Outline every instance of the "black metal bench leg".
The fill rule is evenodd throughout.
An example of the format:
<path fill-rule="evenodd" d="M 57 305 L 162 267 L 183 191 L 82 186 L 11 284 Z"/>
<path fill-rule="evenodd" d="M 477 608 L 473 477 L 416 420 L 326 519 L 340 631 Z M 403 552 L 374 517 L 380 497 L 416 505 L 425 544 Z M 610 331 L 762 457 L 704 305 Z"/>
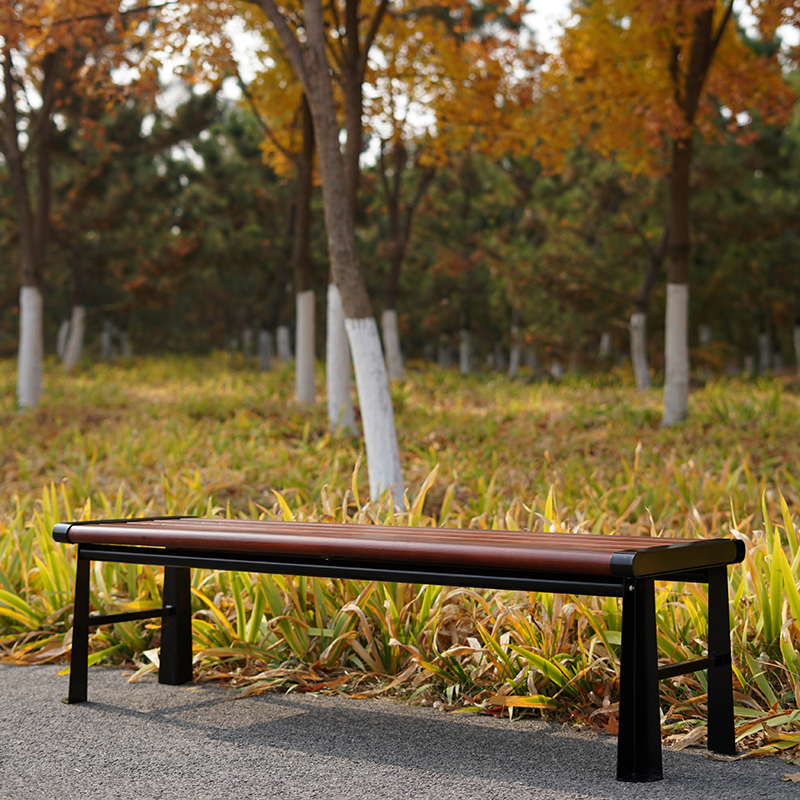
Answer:
<path fill-rule="evenodd" d="M 727 568 L 724 566 L 708 569 L 708 643 L 709 655 L 721 656 L 721 664 L 708 668 L 708 725 L 707 742 L 709 750 L 733 756 L 736 752 L 735 741 L 734 724 L 730 635 L 730 614 L 728 592 Z"/>
<path fill-rule="evenodd" d="M 71 704 L 87 701 L 88 665 L 89 611 L 90 589 L 90 561 L 81 559 L 79 545 L 77 559 L 73 617 L 72 640 L 70 659 L 70 674 L 68 696 L 65 701 Z"/>
<path fill-rule="evenodd" d="M 191 605 L 191 577 L 189 568 L 167 566 L 164 573 L 163 606 L 175 608 L 175 613 L 162 618 L 159 678 L 159 683 L 171 685 L 183 684 L 191 681 L 193 676 L 192 652 Z"/>
<path fill-rule="evenodd" d="M 663 776 L 662 765 L 660 720 L 658 690 L 658 674 L 654 579 L 640 579 L 626 582 L 622 606 L 620 690 L 617 774 L 617 780 L 642 782 L 661 780 Z"/>

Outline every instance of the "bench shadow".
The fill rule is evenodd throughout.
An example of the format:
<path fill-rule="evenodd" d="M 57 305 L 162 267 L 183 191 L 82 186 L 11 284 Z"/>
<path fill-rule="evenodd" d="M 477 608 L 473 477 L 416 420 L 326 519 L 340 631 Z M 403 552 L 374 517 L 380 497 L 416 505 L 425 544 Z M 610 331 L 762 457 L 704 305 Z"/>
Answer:
<path fill-rule="evenodd" d="M 573 792 L 575 796 L 591 798 L 658 796 L 668 787 L 670 796 L 692 796 L 697 789 L 697 774 L 687 774 L 686 767 L 696 765 L 703 774 L 706 796 L 733 796 L 730 791 L 731 768 L 739 765 L 710 761 L 699 755 L 663 750 L 665 781 L 646 785 L 652 789 L 642 796 L 643 784 L 626 784 L 615 781 L 617 737 L 578 733 L 540 720 L 509 721 L 471 715 L 448 714 L 432 709 L 411 709 L 384 701 L 270 694 L 240 699 L 216 688 L 212 697 L 195 694 L 190 702 L 176 702 L 173 694 L 158 709 L 138 710 L 110 703 L 89 702 L 85 708 L 193 732 L 228 747 L 240 748 L 259 760 L 268 759 L 270 751 L 285 750 L 315 758 L 328 758 L 395 769 L 425 771 L 445 782 L 498 782 L 538 791 Z"/>

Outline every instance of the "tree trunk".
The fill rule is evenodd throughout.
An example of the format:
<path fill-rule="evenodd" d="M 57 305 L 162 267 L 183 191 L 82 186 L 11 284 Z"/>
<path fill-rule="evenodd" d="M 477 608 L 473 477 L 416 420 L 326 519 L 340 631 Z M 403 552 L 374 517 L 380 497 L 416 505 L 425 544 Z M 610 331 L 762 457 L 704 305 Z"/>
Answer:
<path fill-rule="evenodd" d="M 401 198 L 403 179 L 408 158 L 407 151 L 401 142 L 396 141 L 392 148 L 393 172 L 390 182 L 386 164 L 384 143 L 382 141 L 379 157 L 379 169 L 387 206 L 390 244 L 390 261 L 385 296 L 384 313 L 382 317 L 382 325 L 384 333 L 384 346 L 390 380 L 402 378 L 403 366 L 401 353 L 396 310 L 400 272 L 410 238 L 414 214 L 436 172 L 429 168 L 421 177 L 415 195 L 406 206 L 404 222 L 401 226 Z"/>
<path fill-rule="evenodd" d="M 630 338 L 631 356 L 637 391 L 644 392 L 650 388 L 649 366 L 647 352 L 647 338 L 646 334 L 647 322 L 647 314 L 640 311 L 633 311 L 630 322 Z"/>
<path fill-rule="evenodd" d="M 335 283 L 330 283 L 328 289 L 326 354 L 327 374 L 327 399 L 329 427 L 332 432 L 340 428 L 346 431 L 357 432 L 351 394 L 351 356 L 344 323 L 344 314 L 340 292 Z"/>
<path fill-rule="evenodd" d="M 471 369 L 472 349 L 471 333 L 468 329 L 462 328 L 459 333 L 459 366 L 461 375 L 468 375 Z"/>
<path fill-rule="evenodd" d="M 669 426 L 686 418 L 688 414 L 689 370 L 688 319 L 690 233 L 689 207 L 692 149 L 696 114 L 715 53 L 733 13 L 733 0 L 728 0 L 722 11 L 722 18 L 715 31 L 714 24 L 716 4 L 711 4 L 699 10 L 694 19 L 691 44 L 685 53 L 674 45 L 670 70 L 674 99 L 681 112 L 686 132 L 673 142 L 670 181 L 669 251 L 668 286 L 667 296 L 664 406 L 661 424 Z"/>
<path fill-rule="evenodd" d="M 345 79 L 344 93 L 345 99 L 345 127 L 347 140 L 343 157 L 345 174 L 347 183 L 347 194 L 353 219 L 357 219 L 358 209 L 358 187 L 360 175 L 360 157 L 363 134 L 363 102 L 361 85 L 356 83 L 356 78 L 349 69 Z"/>
<path fill-rule="evenodd" d="M 400 242 L 395 229 L 392 234 L 390 266 L 385 297 L 385 306 L 382 316 L 383 342 L 386 358 L 389 380 L 399 379 L 403 377 L 403 362 L 400 347 L 399 331 L 397 323 L 396 302 L 398 290 L 400 269 L 405 249 L 405 242 Z M 390 221 L 390 229 L 396 228 Z"/>
<path fill-rule="evenodd" d="M 610 358 L 612 354 L 612 345 L 613 343 L 611 334 L 607 331 L 602 331 L 598 351 L 598 358 L 602 361 Z"/>
<path fill-rule="evenodd" d="M 355 365 L 356 380 L 365 434 L 365 443 L 371 498 L 377 499 L 389 489 L 398 507 L 402 504 L 403 487 L 392 402 L 376 324 L 357 255 L 353 209 L 348 196 L 348 182 L 339 142 L 339 130 L 329 67 L 326 56 L 326 34 L 321 0 L 304 0 L 305 41 L 301 46 L 272 0 L 261 0 L 266 12 L 276 28 L 295 72 L 303 85 L 312 113 L 322 187 L 328 247 L 333 277 L 340 294 L 345 318 L 345 327 Z"/>
<path fill-rule="evenodd" d="M 635 309 L 632 314 L 629 328 L 631 336 L 630 342 L 631 352 L 631 359 L 634 371 L 637 390 L 641 392 L 650 389 L 649 364 L 647 352 L 647 316 L 649 307 L 650 297 L 666 254 L 669 238 L 669 226 L 666 225 L 655 251 L 651 251 L 648 267 L 638 295 L 635 301 Z"/>
<path fill-rule="evenodd" d="M 649 363 L 647 349 L 647 314 L 641 311 L 634 311 L 631 316 L 629 327 L 630 333 L 631 360 L 633 368 L 637 392 L 644 392 L 651 388 L 649 372 Z"/>
<path fill-rule="evenodd" d="M 389 489 L 398 505 L 402 502 L 403 486 L 396 432 L 390 392 L 377 329 L 356 251 L 354 218 L 347 194 L 347 181 L 342 157 L 339 147 L 339 132 L 328 66 L 325 57 L 325 38 L 321 0 L 304 0 L 308 43 L 303 54 L 310 91 L 309 96 L 317 142 L 330 259 L 333 275 L 341 296 L 345 319 L 345 328 L 353 357 L 364 431 L 371 499 L 377 499 Z"/>
<path fill-rule="evenodd" d="M 296 328 L 296 344 L 295 385 L 297 402 L 312 405 L 315 401 L 315 301 L 313 288 L 310 240 L 311 236 L 311 200 L 313 187 L 314 135 L 311 113 L 305 94 L 303 100 L 303 145 L 301 157 L 298 162 L 294 251 L 293 255 L 297 311 Z"/>
<path fill-rule="evenodd" d="M 358 319 L 345 318 L 345 325 L 353 356 L 359 399 L 363 420 L 371 500 L 378 500 L 387 490 L 393 499 L 395 507 L 402 508 L 404 491 L 391 397 L 384 367 L 384 360 L 376 323 L 373 317 Z"/>
<path fill-rule="evenodd" d="M 20 334 L 18 356 L 17 398 L 19 407 L 23 409 L 36 407 L 41 399 L 43 371 L 43 343 L 42 339 L 43 319 L 43 309 L 41 293 L 37 286 L 23 285 L 20 290 Z"/>
<path fill-rule="evenodd" d="M 73 302 L 69 332 L 64 351 L 64 364 L 66 372 L 70 373 L 81 357 L 83 350 L 85 334 L 86 311 L 83 266 L 83 254 L 81 246 L 75 246 L 72 253 L 73 291 Z"/>
<path fill-rule="evenodd" d="M 35 149 L 38 201 L 35 217 L 32 209 L 23 154 L 19 141 L 19 121 L 16 106 L 16 93 L 10 49 L 6 48 L 3 53 L 5 130 L 4 152 L 17 214 L 20 252 L 19 272 L 20 286 L 20 317 L 17 386 L 17 398 L 20 409 L 32 408 L 38 405 L 41 395 L 43 375 L 43 315 L 42 292 L 43 261 L 49 224 L 50 162 L 50 137 L 51 127 L 49 117 L 52 106 L 52 86 L 59 57 L 49 53 L 42 61 L 45 75 L 42 107 L 37 120 L 38 138 Z M 29 150 L 34 144 L 29 142 Z"/>
<path fill-rule="evenodd" d="M 119 331 L 119 343 L 120 355 L 124 358 L 129 358 L 133 355 L 128 332 L 128 324 L 126 319 L 123 326 Z"/>
<path fill-rule="evenodd" d="M 759 354 L 758 363 L 758 374 L 761 375 L 768 373 L 771 367 L 771 352 L 770 339 L 769 334 L 765 331 L 761 331 L 758 336 L 758 350 Z"/>
<path fill-rule="evenodd" d="M 277 352 L 278 360 L 284 363 L 289 363 L 292 359 L 291 334 L 288 325 L 279 325 L 277 329 Z"/>
<path fill-rule="evenodd" d="M 296 352 L 295 378 L 296 388 L 296 398 L 298 403 L 311 404 L 315 403 L 315 364 L 314 349 L 315 327 L 315 298 L 313 290 L 297 292 L 296 301 L 297 305 Z"/>
<path fill-rule="evenodd" d="M 388 376 L 390 381 L 402 378 L 404 369 L 399 337 L 397 314 L 395 310 L 387 308 L 383 311 L 381 321 Z"/>
<path fill-rule="evenodd" d="M 57 357 L 62 361 L 64 360 L 66 345 L 69 335 L 70 321 L 65 319 L 60 324 L 57 335 L 56 350 Z"/>
<path fill-rule="evenodd" d="M 662 425 L 670 426 L 686 418 L 688 413 L 689 368 L 688 327 L 688 300 L 689 296 L 688 275 L 690 244 L 689 201 L 692 142 L 690 138 L 674 142 L 672 152 L 672 170 L 670 178 L 670 207 L 668 280 L 665 331 L 665 380 Z"/>
<path fill-rule="evenodd" d="M 101 358 L 105 361 L 110 361 L 114 359 L 115 351 L 113 340 L 115 331 L 115 327 L 111 320 L 106 319 L 103 324 L 101 335 Z"/>
<path fill-rule="evenodd" d="M 70 373 L 80 359 L 83 350 L 85 331 L 86 307 L 82 305 L 73 305 L 68 337 L 64 353 L 64 366 L 67 373 Z"/>
<path fill-rule="evenodd" d="M 451 343 L 450 336 L 443 333 L 439 335 L 437 353 L 437 362 L 440 369 L 449 369 L 452 363 L 451 350 Z"/>
<path fill-rule="evenodd" d="M 686 418 L 688 413 L 689 360 L 688 347 L 688 315 L 689 293 L 688 283 L 668 283 L 667 291 L 665 335 L 665 376 L 663 425 L 669 426 Z"/>
<path fill-rule="evenodd" d="M 521 345 L 518 325 L 514 324 L 511 327 L 511 347 L 509 361 L 508 377 L 513 379 L 517 377 L 521 359 Z"/>

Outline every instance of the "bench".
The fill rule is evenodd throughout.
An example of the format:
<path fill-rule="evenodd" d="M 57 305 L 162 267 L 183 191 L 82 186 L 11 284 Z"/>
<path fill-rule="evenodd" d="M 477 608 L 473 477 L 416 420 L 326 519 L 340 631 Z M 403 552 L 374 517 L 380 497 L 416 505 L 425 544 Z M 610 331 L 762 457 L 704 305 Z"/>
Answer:
<path fill-rule="evenodd" d="M 162 517 L 143 519 L 58 523 L 52 533 L 57 542 L 77 544 L 77 568 L 68 703 L 79 703 L 87 700 L 89 629 L 95 626 L 137 619 L 162 617 L 159 682 L 174 685 L 190 682 L 193 676 L 190 577 L 191 568 L 515 590 L 622 597 L 622 619 L 618 730 L 617 780 L 654 781 L 663 778 L 658 681 L 662 678 L 708 669 L 708 709 L 707 742 L 710 750 L 731 755 L 735 753 L 727 566 L 744 560 L 744 544 L 734 539 L 699 540 L 324 523 Z M 654 580 L 697 582 L 708 585 L 708 657 L 658 667 Z M 90 614 L 90 563 L 96 561 L 164 566 L 163 608 L 99 616 Z"/>

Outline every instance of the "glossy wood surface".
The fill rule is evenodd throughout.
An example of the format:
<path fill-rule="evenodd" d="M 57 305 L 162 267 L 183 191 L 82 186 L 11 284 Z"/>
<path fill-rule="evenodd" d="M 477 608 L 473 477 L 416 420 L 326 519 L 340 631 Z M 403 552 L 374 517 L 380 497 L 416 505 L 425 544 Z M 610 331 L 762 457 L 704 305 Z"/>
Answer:
<path fill-rule="evenodd" d="M 740 560 L 736 541 L 728 539 L 698 540 L 517 531 L 411 527 L 304 522 L 233 520 L 214 518 L 183 518 L 179 519 L 76 523 L 70 526 L 66 538 L 73 543 L 162 547 L 180 550 L 205 550 L 293 557 L 342 559 L 432 565 L 460 565 L 498 569 L 612 575 L 611 561 L 614 554 L 627 553 L 634 561 L 640 552 L 648 564 L 650 572 L 679 570 L 684 559 L 694 568 L 733 563 Z"/>

